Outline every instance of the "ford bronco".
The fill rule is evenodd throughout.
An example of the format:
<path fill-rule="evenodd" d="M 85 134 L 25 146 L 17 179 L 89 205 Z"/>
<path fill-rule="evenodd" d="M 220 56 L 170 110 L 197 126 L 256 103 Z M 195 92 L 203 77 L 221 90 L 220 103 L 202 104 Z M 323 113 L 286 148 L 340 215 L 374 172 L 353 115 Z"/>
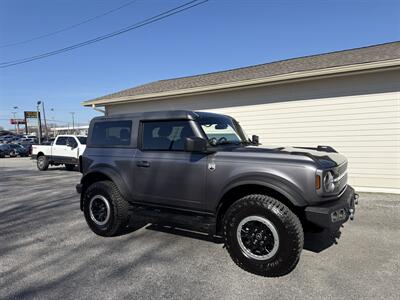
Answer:
<path fill-rule="evenodd" d="M 298 263 L 303 246 L 304 230 L 326 229 L 334 232 L 349 219 L 353 219 L 358 197 L 353 188 L 347 184 L 347 159 L 328 146 L 309 147 L 268 147 L 259 145 L 258 136 L 247 137 L 238 122 L 229 116 L 211 113 L 187 111 L 162 111 L 99 117 L 94 118 L 90 124 L 86 150 L 80 160 L 80 169 L 83 174 L 81 181 L 76 188 L 81 195 L 81 209 L 91 230 L 100 236 L 113 236 L 125 231 L 132 221 L 141 220 L 155 224 L 170 224 L 179 228 L 190 229 L 223 238 L 226 248 L 234 262 L 246 271 L 263 276 L 282 276 L 293 270 Z"/>

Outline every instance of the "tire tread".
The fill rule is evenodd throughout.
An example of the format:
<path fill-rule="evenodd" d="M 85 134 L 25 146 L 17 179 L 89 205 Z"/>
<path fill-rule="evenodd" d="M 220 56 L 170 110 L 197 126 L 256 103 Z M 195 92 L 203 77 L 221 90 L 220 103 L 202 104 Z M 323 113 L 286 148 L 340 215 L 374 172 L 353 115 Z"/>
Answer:
<path fill-rule="evenodd" d="M 112 205 L 114 214 L 113 217 L 113 223 L 110 228 L 105 231 L 98 230 L 95 226 L 90 224 L 90 221 L 86 215 L 87 221 L 92 230 L 97 234 L 108 237 L 120 235 L 125 230 L 129 220 L 129 212 L 130 206 L 129 202 L 125 200 L 119 191 L 115 183 L 111 181 L 106 180 L 92 183 L 87 189 L 85 193 L 90 193 L 91 190 L 96 189 L 106 189 L 110 196 L 110 205 Z M 87 201 L 87 199 L 84 200 Z"/>
<path fill-rule="evenodd" d="M 241 268 L 249 272 L 264 276 L 273 277 L 277 277 L 285 275 L 292 271 L 298 263 L 304 242 L 304 235 L 302 225 L 298 218 L 288 207 L 278 200 L 270 196 L 259 194 L 250 194 L 234 202 L 228 210 L 225 216 L 223 224 L 223 234 L 225 245 L 233 261 Z M 257 206 L 273 212 L 282 220 L 283 225 L 289 236 L 293 238 L 292 248 L 290 250 L 290 257 L 292 257 L 288 264 L 284 264 L 274 261 L 264 263 L 264 267 L 263 270 L 249 270 L 241 259 L 234 254 L 232 247 L 228 240 L 229 230 L 231 230 L 230 222 L 236 213 L 252 206 Z"/>

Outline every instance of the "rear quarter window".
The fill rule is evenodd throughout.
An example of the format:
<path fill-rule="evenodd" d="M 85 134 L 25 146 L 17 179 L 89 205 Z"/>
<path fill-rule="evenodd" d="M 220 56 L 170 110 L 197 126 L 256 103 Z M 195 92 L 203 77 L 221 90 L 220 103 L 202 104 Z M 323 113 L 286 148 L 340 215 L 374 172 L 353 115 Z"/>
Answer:
<path fill-rule="evenodd" d="M 120 121 L 103 121 L 97 122 L 93 125 L 90 142 L 90 145 L 97 146 L 129 146 L 131 143 L 132 120 L 122 120 Z"/>

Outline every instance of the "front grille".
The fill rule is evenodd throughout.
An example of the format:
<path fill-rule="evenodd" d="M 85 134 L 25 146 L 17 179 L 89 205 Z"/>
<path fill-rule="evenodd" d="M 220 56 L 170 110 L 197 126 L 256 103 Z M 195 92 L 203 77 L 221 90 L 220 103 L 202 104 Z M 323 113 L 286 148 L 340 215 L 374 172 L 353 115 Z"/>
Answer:
<path fill-rule="evenodd" d="M 333 169 L 334 175 L 334 179 L 336 182 L 335 186 L 336 184 L 335 192 L 339 192 L 342 191 L 347 184 L 348 179 L 347 170 L 347 162 Z"/>

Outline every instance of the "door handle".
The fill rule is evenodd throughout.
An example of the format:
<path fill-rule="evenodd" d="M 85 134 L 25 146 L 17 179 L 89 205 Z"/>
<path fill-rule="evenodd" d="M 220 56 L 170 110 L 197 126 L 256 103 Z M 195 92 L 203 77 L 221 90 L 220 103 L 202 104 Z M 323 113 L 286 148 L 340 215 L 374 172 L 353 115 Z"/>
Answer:
<path fill-rule="evenodd" d="M 147 161 L 139 161 L 135 164 L 139 167 L 150 167 L 150 163 Z"/>

